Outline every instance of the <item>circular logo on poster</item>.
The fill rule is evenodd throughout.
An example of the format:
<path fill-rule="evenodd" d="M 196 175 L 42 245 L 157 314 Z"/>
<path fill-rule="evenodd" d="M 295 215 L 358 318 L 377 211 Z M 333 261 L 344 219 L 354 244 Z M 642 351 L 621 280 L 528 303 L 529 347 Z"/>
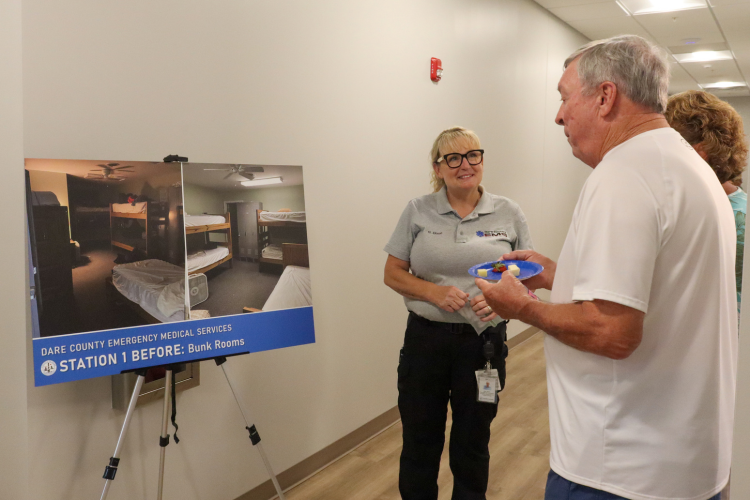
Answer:
<path fill-rule="evenodd" d="M 53 375 L 56 371 L 57 367 L 55 362 L 51 360 L 46 360 L 41 366 L 41 371 L 43 375 L 49 376 Z"/>

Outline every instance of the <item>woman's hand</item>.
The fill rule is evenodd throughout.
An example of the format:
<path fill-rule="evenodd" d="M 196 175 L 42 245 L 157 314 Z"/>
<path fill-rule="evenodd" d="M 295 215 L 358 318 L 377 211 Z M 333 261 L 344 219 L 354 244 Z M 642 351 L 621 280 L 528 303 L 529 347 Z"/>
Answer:
<path fill-rule="evenodd" d="M 458 288 L 454 286 L 442 286 L 436 285 L 432 297 L 430 301 L 438 307 L 448 312 L 455 312 L 463 307 L 468 299 L 469 295 Z"/>
<path fill-rule="evenodd" d="M 496 319 L 497 315 L 487 303 L 483 294 L 480 294 L 471 299 L 471 305 L 473 310 L 481 319 L 481 321 L 486 322 Z"/>
<path fill-rule="evenodd" d="M 503 255 L 502 260 L 521 260 L 528 261 L 540 264 L 544 269 L 541 274 L 524 280 L 524 285 L 533 291 L 540 288 L 551 290 L 555 278 L 556 268 L 556 262 L 555 262 L 541 254 L 532 250 L 518 250 Z"/>

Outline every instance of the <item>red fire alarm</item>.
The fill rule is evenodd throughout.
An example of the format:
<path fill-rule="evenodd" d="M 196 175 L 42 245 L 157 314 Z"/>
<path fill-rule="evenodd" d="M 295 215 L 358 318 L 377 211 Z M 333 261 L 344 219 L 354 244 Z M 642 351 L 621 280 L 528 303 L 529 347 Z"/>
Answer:
<path fill-rule="evenodd" d="M 443 69 L 442 68 L 442 64 L 441 60 L 433 57 L 431 58 L 430 77 L 432 81 L 436 83 L 440 81 L 442 76 Z"/>

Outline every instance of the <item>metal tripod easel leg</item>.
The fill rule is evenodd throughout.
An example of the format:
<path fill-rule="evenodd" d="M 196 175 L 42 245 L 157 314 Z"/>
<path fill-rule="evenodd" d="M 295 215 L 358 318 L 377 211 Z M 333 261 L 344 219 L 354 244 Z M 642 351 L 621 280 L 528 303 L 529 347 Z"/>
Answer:
<path fill-rule="evenodd" d="M 105 500 L 107 496 L 111 482 L 115 479 L 116 474 L 120 459 L 119 457 L 122 445 L 134 411 L 139 394 L 145 378 L 146 370 L 136 370 L 137 377 L 136 382 L 117 443 L 115 451 L 113 455 L 110 459 L 109 465 L 106 466 L 104 476 L 106 480 L 105 485 L 100 500 Z"/>
<path fill-rule="evenodd" d="M 173 371 L 172 367 L 166 367 L 166 374 L 163 407 L 162 429 L 159 443 L 161 448 L 160 451 L 160 458 L 159 473 L 157 495 L 157 500 L 162 500 L 164 476 L 166 446 L 169 444 L 168 423 L 170 407 L 170 392 L 172 384 L 173 375 Z"/>
<path fill-rule="evenodd" d="M 219 357 L 214 359 L 217 365 L 221 367 L 229 386 L 246 424 L 246 429 L 248 430 L 250 439 L 254 447 L 258 449 L 266 469 L 276 490 L 279 500 L 285 500 L 285 497 L 262 446 L 260 436 L 255 426 L 251 423 L 251 419 L 241 399 L 237 389 L 230 374 L 229 368 L 226 363 L 226 357 Z"/>
<path fill-rule="evenodd" d="M 213 358 L 217 365 L 221 367 L 233 395 L 245 422 L 252 443 L 258 450 L 276 491 L 279 500 L 286 500 L 279 483 L 261 443 L 261 439 L 255 425 L 251 423 L 251 419 L 231 376 L 229 368 L 225 363 L 226 357 Z M 137 377 L 136 382 L 114 453 L 105 469 L 104 478 L 106 482 L 100 500 L 106 499 L 111 483 L 114 479 L 120 460 L 119 456 L 127 430 L 131 421 L 139 394 L 143 385 L 147 369 L 136 370 Z M 162 424 L 160 439 L 160 461 L 157 500 L 162 500 L 166 451 L 166 447 L 169 443 L 168 422 L 171 404 L 170 395 L 176 365 L 167 365 L 166 372 Z"/>

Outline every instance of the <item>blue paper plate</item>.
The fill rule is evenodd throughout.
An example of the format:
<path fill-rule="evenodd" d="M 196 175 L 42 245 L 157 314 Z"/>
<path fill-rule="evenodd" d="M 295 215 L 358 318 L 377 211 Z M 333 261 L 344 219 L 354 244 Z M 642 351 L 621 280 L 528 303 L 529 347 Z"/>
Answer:
<path fill-rule="evenodd" d="M 519 267 L 520 273 L 517 278 L 520 280 L 524 280 L 537 275 L 543 271 L 543 267 L 539 264 L 530 261 L 514 260 L 504 260 L 499 262 L 501 262 L 508 266 L 514 264 Z M 489 269 L 487 277 L 480 277 L 488 280 L 501 280 L 501 273 L 498 273 L 491 270 L 497 261 L 492 261 L 473 266 L 468 271 L 470 275 L 479 278 L 477 271 L 480 269 Z"/>

